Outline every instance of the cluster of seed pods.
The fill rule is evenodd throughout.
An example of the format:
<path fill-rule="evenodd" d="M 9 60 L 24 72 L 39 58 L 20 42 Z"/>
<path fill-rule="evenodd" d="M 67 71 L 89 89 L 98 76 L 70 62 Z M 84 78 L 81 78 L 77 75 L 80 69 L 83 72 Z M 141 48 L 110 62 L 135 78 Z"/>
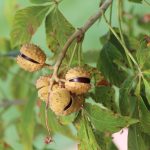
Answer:
<path fill-rule="evenodd" d="M 65 76 L 65 81 L 64 86 L 60 86 L 58 83 L 54 83 L 52 87 L 50 94 L 49 91 L 49 87 L 51 75 L 40 76 L 38 80 L 36 82 L 36 87 L 38 91 L 38 95 L 40 99 L 46 102 L 49 101 L 49 107 L 55 114 L 59 116 L 64 115 L 68 115 L 74 112 L 75 112 L 79 111 L 84 103 L 84 94 L 88 92 L 88 91 L 91 87 L 90 82 L 90 74 L 83 68 L 79 67 L 75 67 L 67 71 L 66 75 Z M 42 69 L 44 67 L 46 59 L 46 55 L 44 53 L 38 46 L 31 44 L 26 44 L 21 47 L 20 53 L 17 58 L 17 62 L 20 66 L 22 68 L 27 71 L 32 72 Z"/>

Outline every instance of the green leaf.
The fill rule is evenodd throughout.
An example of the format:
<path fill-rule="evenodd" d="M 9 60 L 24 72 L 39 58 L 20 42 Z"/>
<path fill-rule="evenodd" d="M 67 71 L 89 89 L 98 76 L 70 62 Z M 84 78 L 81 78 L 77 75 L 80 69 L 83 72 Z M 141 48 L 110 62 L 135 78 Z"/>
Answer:
<path fill-rule="evenodd" d="M 146 70 L 144 69 L 149 69 L 150 65 L 149 61 L 150 57 L 150 48 L 144 48 L 141 44 L 141 48 L 138 49 L 136 55 L 138 62 L 140 66 L 140 68 Z"/>
<path fill-rule="evenodd" d="M 31 0 L 29 1 L 35 4 L 40 4 L 52 2 L 55 0 Z"/>
<path fill-rule="evenodd" d="M 60 50 L 64 45 L 70 35 L 73 33 L 74 29 L 73 27 L 63 15 L 58 9 L 59 8 L 55 8 L 52 12 L 50 12 L 48 16 L 46 18 L 46 32 L 47 42 L 48 46 L 53 52 L 60 51 Z"/>
<path fill-rule="evenodd" d="M 30 41 L 32 37 L 35 33 L 38 28 L 41 24 L 45 17 L 45 16 L 49 9 L 49 6 L 31 6 L 33 7 L 28 7 L 20 10 L 16 12 L 14 19 L 13 24 L 11 35 L 11 42 L 13 47 L 17 46 L 18 45 L 30 42 Z"/>
<path fill-rule="evenodd" d="M 78 114 L 79 113 L 72 113 L 72 114 L 65 116 L 60 116 L 59 118 L 59 122 L 64 125 L 67 125 L 73 122 L 74 122 L 74 121 L 76 118 Z"/>
<path fill-rule="evenodd" d="M 11 50 L 11 48 L 10 41 L 8 39 L 4 38 L 0 38 L 0 54 L 1 56 L 2 52 L 6 52 Z"/>
<path fill-rule="evenodd" d="M 121 113 L 123 115 L 130 115 L 131 113 L 132 106 L 131 102 L 133 102 L 133 96 L 131 95 L 131 91 L 133 87 L 133 85 L 135 81 L 134 82 L 134 78 L 133 76 L 129 76 L 123 83 L 120 88 L 119 104 Z"/>
<path fill-rule="evenodd" d="M 100 145 L 102 150 L 118 150 L 114 143 L 113 143 L 112 139 L 112 135 L 110 134 L 100 132 L 96 130 L 94 130 L 94 134 L 98 144 Z"/>
<path fill-rule="evenodd" d="M 85 107 L 86 112 L 94 126 L 95 126 L 96 129 L 102 132 L 109 132 L 113 133 L 118 131 L 125 127 L 129 126 L 130 125 L 138 122 L 138 120 L 137 119 L 133 119 L 129 117 L 125 117 L 118 114 L 114 114 L 114 113 L 101 105 L 96 104 L 92 105 L 92 104 L 87 103 L 86 102 Z"/>
<path fill-rule="evenodd" d="M 131 2 L 140 3 L 144 0 L 129 0 Z"/>
<path fill-rule="evenodd" d="M 103 86 L 101 87 L 96 87 L 95 92 L 96 102 L 102 103 L 103 105 L 109 109 L 114 110 L 112 111 L 116 111 L 115 96 L 115 92 L 113 88 L 111 87 L 107 87 Z"/>
<path fill-rule="evenodd" d="M 118 85 L 123 82 L 124 78 L 125 80 L 125 75 L 123 71 L 120 69 L 119 68 L 114 62 L 116 60 L 122 61 L 123 59 L 123 57 L 119 50 L 110 42 L 107 42 L 107 44 L 105 44 L 100 53 L 99 58 L 97 64 L 98 69 L 99 69 L 106 78 L 109 79 L 110 82 L 116 85 Z"/>
<path fill-rule="evenodd" d="M 150 149 L 150 141 L 149 143 L 150 136 L 147 135 L 141 132 L 140 128 L 136 125 L 129 127 L 128 134 L 128 150 L 146 150 Z"/>
<path fill-rule="evenodd" d="M 21 69 L 20 69 L 15 73 L 14 74 L 12 78 L 10 86 L 10 90 L 13 96 L 14 97 L 20 99 L 28 99 L 29 95 L 28 94 L 31 89 L 33 89 L 34 85 L 33 86 L 32 82 L 30 82 L 33 76 L 33 74 L 27 72 Z M 20 88 L 17 88 L 18 87 Z"/>
<path fill-rule="evenodd" d="M 77 119 L 79 119 L 76 125 L 78 132 L 77 132 L 79 140 L 80 140 L 80 142 L 78 146 L 78 149 L 81 150 L 99 150 L 101 149 L 97 143 L 96 139 L 93 132 L 92 128 L 89 122 L 85 117 L 86 116 L 79 116 L 81 117 Z"/>
<path fill-rule="evenodd" d="M 147 99 L 150 105 L 150 86 L 149 82 L 145 79 L 143 78 L 144 83 L 145 87 L 145 91 Z"/>
<path fill-rule="evenodd" d="M 34 89 L 34 92 L 33 90 L 31 94 L 30 92 L 30 97 L 28 98 L 28 102 L 22 114 L 21 122 L 20 126 L 21 138 L 24 148 L 24 150 L 32 150 L 32 142 L 34 134 L 35 124 L 35 117 L 34 108 L 36 100 L 36 94 L 35 96 L 36 91 Z"/>
<path fill-rule="evenodd" d="M 142 131 L 149 134 L 150 136 L 150 112 L 145 105 L 141 97 L 139 104 L 139 116 L 140 122 L 142 129 Z"/>

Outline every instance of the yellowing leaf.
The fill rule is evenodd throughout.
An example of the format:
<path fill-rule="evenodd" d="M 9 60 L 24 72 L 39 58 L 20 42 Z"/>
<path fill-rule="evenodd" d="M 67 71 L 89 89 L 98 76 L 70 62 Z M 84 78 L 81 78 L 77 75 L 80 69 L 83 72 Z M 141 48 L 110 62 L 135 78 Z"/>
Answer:
<path fill-rule="evenodd" d="M 24 9 L 22 9 L 16 12 L 14 19 L 13 24 L 11 35 L 11 42 L 13 47 L 15 47 L 15 46 L 29 42 L 36 31 L 41 24 L 45 16 L 49 9 L 49 6 L 31 6 L 33 7 L 28 7 Z"/>
<path fill-rule="evenodd" d="M 48 47 L 52 50 L 51 51 L 55 52 L 60 50 L 64 45 L 69 36 L 73 33 L 74 29 L 73 27 L 63 15 L 57 8 L 55 9 L 51 12 L 49 14 L 46 18 L 46 34 Z"/>

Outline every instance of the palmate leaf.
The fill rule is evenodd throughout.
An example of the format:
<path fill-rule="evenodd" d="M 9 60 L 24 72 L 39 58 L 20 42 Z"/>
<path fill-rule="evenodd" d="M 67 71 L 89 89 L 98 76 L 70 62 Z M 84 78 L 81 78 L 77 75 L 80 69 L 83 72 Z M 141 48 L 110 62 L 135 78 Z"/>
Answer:
<path fill-rule="evenodd" d="M 45 23 L 46 29 L 46 34 L 48 47 L 52 50 L 51 51 L 55 52 L 60 50 L 65 43 L 69 36 L 73 33 L 74 29 L 73 27 L 63 15 L 59 10 L 60 9 L 56 8 L 54 10 L 49 13 L 49 14 L 46 18 L 46 25 Z"/>
<path fill-rule="evenodd" d="M 91 126 L 89 122 L 85 117 L 86 116 L 78 116 L 78 121 L 76 122 L 77 132 L 78 130 L 77 134 L 80 141 L 79 146 L 78 144 L 78 149 L 81 150 L 101 150 L 100 146 L 98 145 L 94 134 Z"/>
<path fill-rule="evenodd" d="M 11 43 L 14 48 L 15 46 L 29 42 L 36 31 L 41 24 L 45 16 L 48 11 L 50 6 L 31 6 L 33 7 L 28 7 L 21 10 L 17 11 L 14 18 L 13 25 L 11 33 Z"/>
<path fill-rule="evenodd" d="M 104 132 L 108 132 L 113 133 L 118 131 L 125 127 L 129 126 L 129 125 L 137 123 L 138 121 L 137 119 L 133 119 L 129 117 L 118 115 L 120 114 L 115 114 L 111 111 L 101 105 L 97 104 L 99 103 L 93 105 L 89 103 L 86 103 L 85 105 L 85 109 L 87 114 L 95 128 L 99 131 Z"/>

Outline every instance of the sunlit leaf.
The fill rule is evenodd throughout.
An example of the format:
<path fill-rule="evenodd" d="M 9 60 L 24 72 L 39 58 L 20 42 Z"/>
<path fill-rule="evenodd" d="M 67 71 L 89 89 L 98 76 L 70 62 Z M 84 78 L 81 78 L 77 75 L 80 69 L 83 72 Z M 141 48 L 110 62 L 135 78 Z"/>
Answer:
<path fill-rule="evenodd" d="M 69 36 L 73 33 L 74 29 L 73 27 L 63 15 L 59 10 L 59 9 L 55 8 L 57 9 L 55 9 L 51 12 L 49 14 L 46 18 L 46 34 L 48 47 L 54 52 L 59 51 L 64 45 L 64 44 L 67 40 Z"/>
<path fill-rule="evenodd" d="M 36 31 L 41 24 L 45 17 L 45 16 L 49 9 L 49 6 L 31 6 L 33 7 L 28 7 L 20 10 L 16 12 L 14 19 L 13 24 L 11 35 L 11 42 L 13 47 L 15 47 L 15 46 L 29 42 Z"/>

